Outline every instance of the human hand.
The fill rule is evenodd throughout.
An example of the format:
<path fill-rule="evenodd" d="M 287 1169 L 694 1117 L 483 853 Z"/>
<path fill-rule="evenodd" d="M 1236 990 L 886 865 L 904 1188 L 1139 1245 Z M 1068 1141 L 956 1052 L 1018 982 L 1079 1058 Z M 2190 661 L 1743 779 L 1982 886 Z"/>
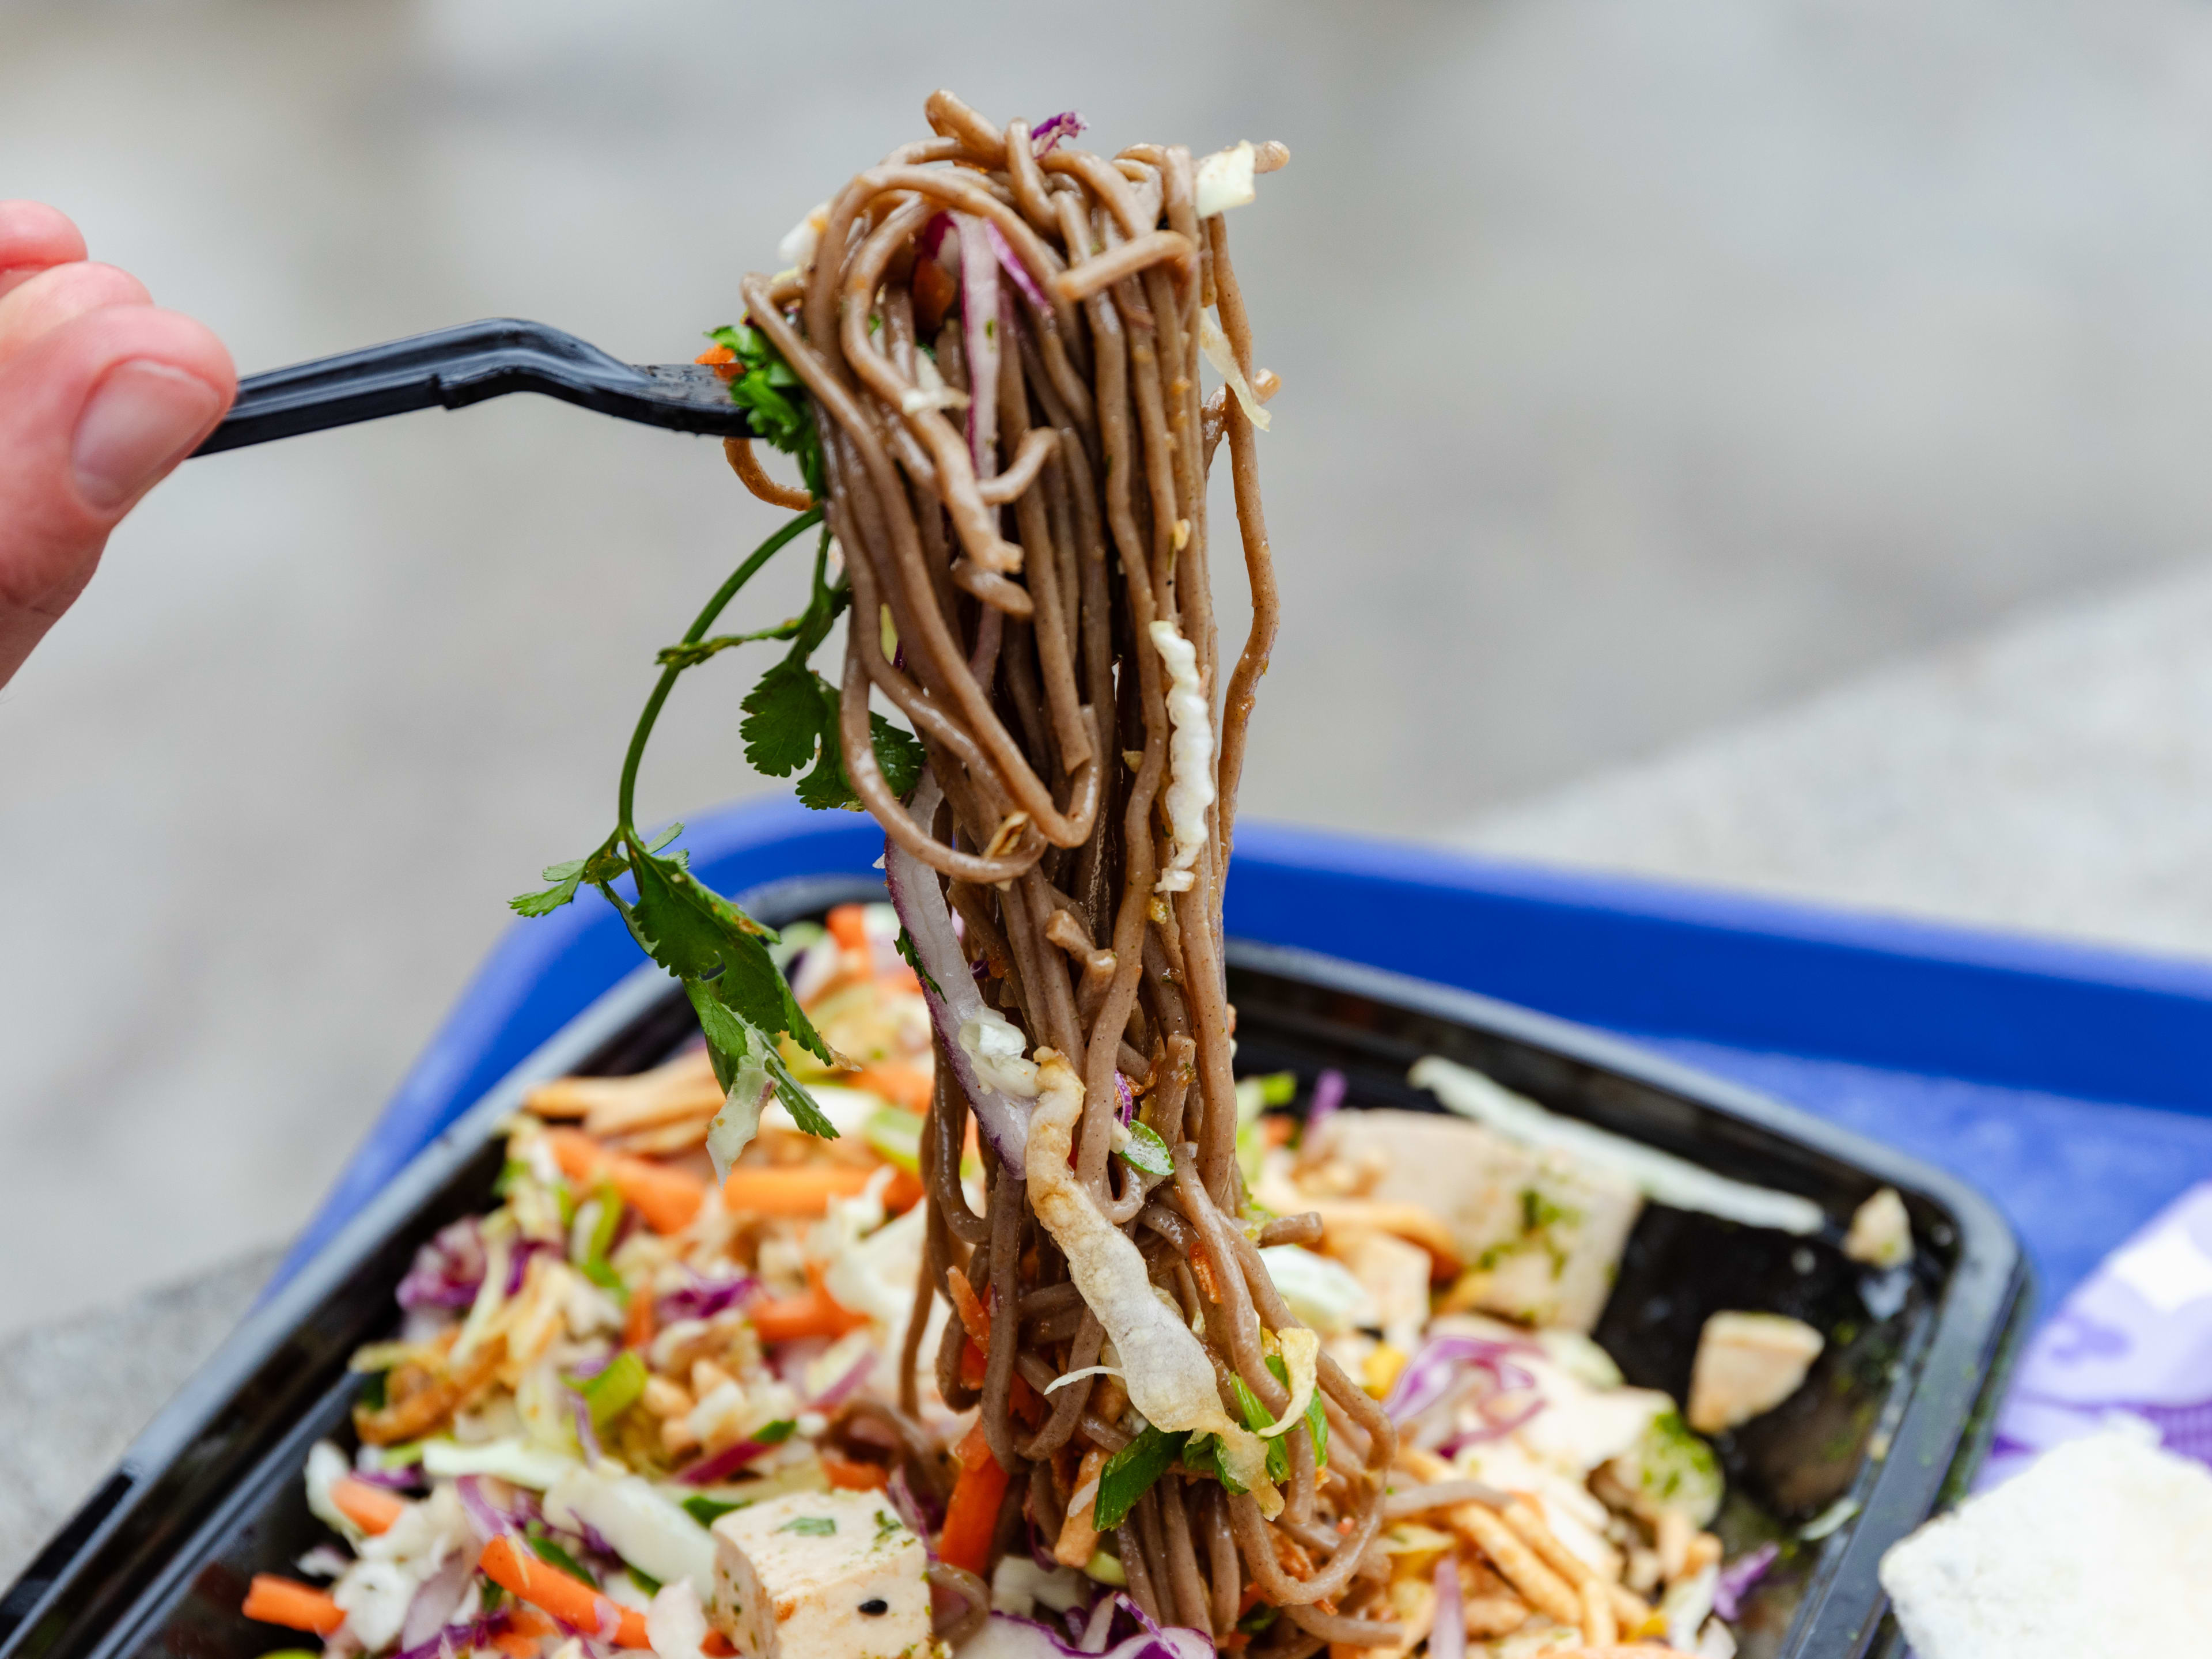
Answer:
<path fill-rule="evenodd" d="M 198 445 L 232 403 L 237 378 L 227 349 L 208 328 L 186 316 L 155 308 L 141 283 L 117 268 L 88 262 L 82 236 L 62 213 L 35 203 L 0 200 L 0 685 L 4 685 L 40 638 L 88 583 L 112 530 L 145 493 Z"/>

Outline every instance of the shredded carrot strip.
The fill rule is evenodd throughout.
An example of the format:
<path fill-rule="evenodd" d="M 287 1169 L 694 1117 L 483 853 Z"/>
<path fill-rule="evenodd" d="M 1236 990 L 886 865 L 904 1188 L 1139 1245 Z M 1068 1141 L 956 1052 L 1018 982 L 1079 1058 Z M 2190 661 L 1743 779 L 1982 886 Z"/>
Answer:
<path fill-rule="evenodd" d="M 636 1609 L 618 1607 L 586 1583 L 518 1548 L 511 1538 L 500 1534 L 485 1545 L 478 1569 L 503 1589 L 587 1635 L 597 1636 L 611 1628 L 616 1646 L 632 1649 L 649 1648 L 644 1618 Z"/>
<path fill-rule="evenodd" d="M 625 1348 L 643 1348 L 650 1344 L 656 1332 L 657 1318 L 655 1302 L 647 1285 L 640 1285 L 633 1290 L 624 1318 L 623 1341 Z"/>
<path fill-rule="evenodd" d="M 963 1443 L 962 1470 L 948 1504 L 946 1517 L 938 1546 L 939 1557 L 946 1562 L 979 1574 L 985 1570 L 1009 1475 L 984 1445 L 979 1460 L 969 1462 L 967 1443 Z M 980 1439 L 980 1424 L 969 1440 Z"/>
<path fill-rule="evenodd" d="M 240 1611 L 247 1619 L 329 1637 L 344 1623 L 345 1614 L 328 1593 L 313 1586 L 276 1575 L 258 1574 L 253 1577 Z"/>
<path fill-rule="evenodd" d="M 866 930 L 863 908 L 857 904 L 844 904 L 832 908 L 825 919 L 828 931 L 843 951 L 869 953 L 870 946 Z"/>
<path fill-rule="evenodd" d="M 694 1218 L 705 1198 L 705 1183 L 688 1172 L 630 1155 L 610 1152 L 591 1136 L 574 1128 L 556 1127 L 546 1131 L 546 1140 L 564 1172 L 574 1181 L 584 1184 L 605 1177 L 658 1233 L 678 1232 Z"/>
<path fill-rule="evenodd" d="M 347 1476 L 333 1483 L 331 1495 L 335 1506 L 365 1533 L 374 1535 L 386 1532 L 405 1512 L 406 1501 L 389 1491 Z"/>
<path fill-rule="evenodd" d="M 854 1085 L 876 1094 L 918 1114 L 927 1112 L 933 1091 L 932 1073 L 925 1067 L 908 1062 L 888 1059 L 876 1061 L 858 1073 L 852 1079 Z"/>
<path fill-rule="evenodd" d="M 863 1460 L 848 1458 L 832 1448 L 824 1446 L 820 1450 L 820 1458 L 824 1474 L 833 1487 L 848 1490 L 881 1490 L 888 1485 L 889 1471 L 886 1466 Z"/>
<path fill-rule="evenodd" d="M 800 1296 L 756 1303 L 747 1312 L 762 1340 L 774 1342 L 814 1336 L 837 1337 L 868 1324 L 867 1316 L 843 1307 L 828 1291 L 819 1267 L 810 1263 L 806 1269 L 809 1290 Z"/>
<path fill-rule="evenodd" d="M 962 1268 L 954 1266 L 947 1271 L 947 1282 L 954 1308 L 967 1334 L 988 1353 L 989 1340 L 989 1322 L 988 1315 Z"/>

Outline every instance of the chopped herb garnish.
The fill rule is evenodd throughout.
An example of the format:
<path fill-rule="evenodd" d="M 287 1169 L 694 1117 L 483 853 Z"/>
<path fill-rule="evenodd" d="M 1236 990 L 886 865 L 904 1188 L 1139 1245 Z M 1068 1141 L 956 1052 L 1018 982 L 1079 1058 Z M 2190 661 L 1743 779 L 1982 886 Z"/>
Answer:
<path fill-rule="evenodd" d="M 604 1425 L 629 1409 L 643 1394 L 647 1378 L 646 1365 L 635 1349 L 625 1349 L 596 1375 L 576 1383 L 595 1425 Z"/>
<path fill-rule="evenodd" d="M 1164 1179 L 1173 1174 L 1172 1157 L 1165 1143 L 1157 1133 L 1140 1121 L 1133 1121 L 1127 1127 L 1128 1142 L 1118 1150 L 1119 1156 L 1133 1167 L 1146 1174 Z"/>
<path fill-rule="evenodd" d="M 942 999 L 943 994 L 938 983 L 921 963 L 911 938 L 902 925 L 897 936 L 896 946 L 898 954 L 913 969 L 922 984 L 933 994 Z"/>
<path fill-rule="evenodd" d="M 720 1500 L 701 1494 L 684 1499 L 682 1508 L 703 1527 L 709 1527 L 721 1516 L 747 1506 L 744 1503 Z"/>
<path fill-rule="evenodd" d="M 818 1537 L 834 1535 L 838 1528 L 836 1518 L 830 1516 L 797 1516 L 775 1529 L 779 1533 L 789 1533 L 799 1535 Z"/>
<path fill-rule="evenodd" d="M 1102 1534 L 1120 1525 L 1135 1503 L 1183 1453 L 1189 1437 L 1187 1432 L 1168 1433 L 1148 1425 L 1140 1435 L 1112 1455 L 1102 1468 L 1092 1522 Z"/>
<path fill-rule="evenodd" d="M 526 1528 L 526 1540 L 533 1552 L 547 1563 L 595 1588 L 599 1587 L 599 1580 L 556 1540 L 547 1534 L 542 1526 L 533 1522 Z"/>

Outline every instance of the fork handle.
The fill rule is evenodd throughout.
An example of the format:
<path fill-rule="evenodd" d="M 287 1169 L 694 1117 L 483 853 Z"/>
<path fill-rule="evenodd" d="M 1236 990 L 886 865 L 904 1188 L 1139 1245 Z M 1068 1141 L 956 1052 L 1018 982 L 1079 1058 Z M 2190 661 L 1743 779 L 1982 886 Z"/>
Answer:
<path fill-rule="evenodd" d="M 743 410 L 721 398 L 719 404 L 669 396 L 674 389 L 665 378 L 620 361 L 573 335 L 533 321 L 495 319 L 411 337 L 252 376 L 241 381 L 233 408 L 194 454 L 204 455 L 430 407 L 456 409 L 514 392 L 537 392 L 603 413 L 676 429 L 743 436 L 749 431 Z"/>

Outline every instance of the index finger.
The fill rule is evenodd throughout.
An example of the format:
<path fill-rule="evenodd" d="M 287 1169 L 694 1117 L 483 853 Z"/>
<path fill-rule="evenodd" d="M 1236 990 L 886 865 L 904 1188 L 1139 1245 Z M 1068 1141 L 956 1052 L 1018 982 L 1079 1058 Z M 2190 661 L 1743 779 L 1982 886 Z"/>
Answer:
<path fill-rule="evenodd" d="M 66 216 L 46 204 L 24 200 L 0 200 L 0 296 L 48 268 L 86 258 L 87 248 L 82 234 Z"/>

